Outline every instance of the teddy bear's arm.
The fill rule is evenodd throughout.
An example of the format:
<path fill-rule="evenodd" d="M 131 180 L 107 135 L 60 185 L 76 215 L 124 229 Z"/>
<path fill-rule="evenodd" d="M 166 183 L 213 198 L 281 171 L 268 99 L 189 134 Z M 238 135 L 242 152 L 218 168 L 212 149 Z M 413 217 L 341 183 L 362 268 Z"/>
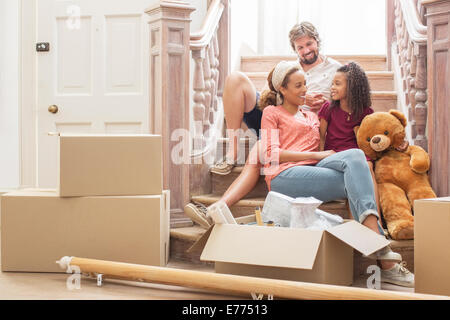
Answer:
<path fill-rule="evenodd" d="M 410 165 L 413 171 L 417 173 L 424 173 L 428 171 L 430 166 L 430 160 L 428 155 L 426 151 L 422 148 L 418 146 L 411 145 L 405 153 L 409 154 L 411 156 Z"/>

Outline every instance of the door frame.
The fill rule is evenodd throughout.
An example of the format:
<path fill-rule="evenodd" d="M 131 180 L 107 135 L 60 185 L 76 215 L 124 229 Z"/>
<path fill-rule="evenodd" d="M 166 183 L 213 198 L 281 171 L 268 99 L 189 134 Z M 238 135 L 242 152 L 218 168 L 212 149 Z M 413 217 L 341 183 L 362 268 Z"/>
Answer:
<path fill-rule="evenodd" d="M 19 19 L 19 50 L 20 54 L 19 67 L 19 157 L 20 161 L 19 170 L 20 177 L 19 179 L 20 187 L 36 187 L 37 177 L 37 144 L 36 137 L 37 93 L 37 85 L 36 80 L 37 70 L 36 51 L 35 51 L 37 19 L 36 15 L 37 3 L 40 0 L 19 0 L 19 6 L 20 10 Z"/>

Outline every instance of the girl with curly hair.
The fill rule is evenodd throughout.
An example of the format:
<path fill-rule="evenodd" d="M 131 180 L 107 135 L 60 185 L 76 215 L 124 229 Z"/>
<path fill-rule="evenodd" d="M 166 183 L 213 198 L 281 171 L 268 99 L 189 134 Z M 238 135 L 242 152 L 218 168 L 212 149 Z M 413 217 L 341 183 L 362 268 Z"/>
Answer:
<path fill-rule="evenodd" d="M 368 115 L 374 112 L 371 106 L 371 97 L 369 81 L 365 72 L 356 62 L 351 62 L 338 69 L 333 80 L 331 90 L 331 102 L 327 102 L 323 105 L 318 114 L 320 121 L 320 150 L 332 150 L 338 152 L 358 147 L 354 128 L 360 125 L 363 118 Z M 369 166 L 373 181 L 376 201 L 379 209 L 379 203 L 377 185 L 374 174 L 372 161 L 366 157 Z"/>

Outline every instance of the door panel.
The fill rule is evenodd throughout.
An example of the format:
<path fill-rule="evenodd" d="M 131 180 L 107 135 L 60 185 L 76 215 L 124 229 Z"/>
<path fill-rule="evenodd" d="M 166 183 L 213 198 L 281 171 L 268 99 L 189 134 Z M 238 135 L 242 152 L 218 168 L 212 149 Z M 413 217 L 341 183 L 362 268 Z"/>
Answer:
<path fill-rule="evenodd" d="M 144 12 L 155 0 L 82 0 L 74 1 L 38 0 L 37 9 L 37 42 L 50 42 L 50 52 L 37 52 L 37 150 L 38 186 L 48 188 L 56 187 L 57 158 L 57 137 L 48 135 L 48 132 L 83 133 L 148 133 L 148 75 L 149 37 L 147 16 Z M 49 113 L 49 105 L 56 105 L 58 109 L 57 113 Z"/>

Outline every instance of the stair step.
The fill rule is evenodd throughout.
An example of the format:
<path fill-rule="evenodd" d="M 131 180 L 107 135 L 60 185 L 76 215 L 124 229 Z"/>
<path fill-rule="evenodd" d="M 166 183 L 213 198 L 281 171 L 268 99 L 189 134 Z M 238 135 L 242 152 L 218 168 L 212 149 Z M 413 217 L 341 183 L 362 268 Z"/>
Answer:
<path fill-rule="evenodd" d="M 196 240 L 198 240 L 207 230 L 199 226 L 195 225 L 192 227 L 170 229 L 170 258 L 184 261 L 188 261 L 192 263 L 199 264 L 213 265 L 213 262 L 205 262 L 200 260 L 200 253 L 187 253 L 186 250 L 190 248 Z M 408 270 L 414 273 L 414 240 L 406 240 L 400 241 L 390 240 L 390 245 L 393 251 L 401 254 L 404 261 L 406 261 Z M 376 261 L 363 257 L 361 253 L 354 250 L 354 277 L 361 276 L 370 276 L 367 272 L 367 268 L 372 265 L 376 264 Z"/>
<path fill-rule="evenodd" d="M 223 175 L 213 174 L 211 176 L 212 194 L 217 195 L 222 195 L 240 174 L 243 170 L 243 166 L 240 166 L 233 168 L 231 173 L 227 175 Z M 264 197 L 268 194 L 268 189 L 263 175 L 260 175 L 259 179 L 256 185 L 252 190 L 244 199 L 249 198 L 255 198 Z"/>
<path fill-rule="evenodd" d="M 397 93 L 393 91 L 373 91 L 372 94 L 372 108 L 373 108 L 375 112 L 382 111 L 388 111 L 391 109 L 397 109 Z"/>
<path fill-rule="evenodd" d="M 279 61 L 284 60 L 293 61 L 297 60 L 297 55 L 280 55 L 272 56 L 266 55 L 260 56 L 254 55 L 256 56 L 241 56 L 241 71 L 246 72 L 259 72 L 264 71 L 269 72 Z M 355 61 L 362 66 L 365 71 L 386 71 L 387 62 L 386 55 L 328 55 L 332 58 L 344 64 L 351 61 Z"/>
<path fill-rule="evenodd" d="M 254 210 L 257 206 L 263 208 L 265 200 L 265 196 L 261 197 L 249 198 L 242 199 L 229 208 L 235 217 L 239 217 L 254 214 Z M 320 209 L 333 214 L 336 214 L 346 219 L 350 218 L 351 216 L 348 210 L 347 205 L 345 200 L 339 200 L 335 201 L 324 203 L 319 207 Z M 221 195 L 207 194 L 209 195 L 194 196 L 191 200 L 204 204 L 206 207 L 220 200 Z"/>
<path fill-rule="evenodd" d="M 394 90 L 394 73 L 389 71 L 368 71 L 367 74 L 369 80 L 370 86 L 372 91 L 385 91 Z M 268 70 L 263 72 L 246 72 L 246 74 L 249 78 L 254 84 L 259 91 L 263 91 L 268 89 L 267 82 Z"/>
<path fill-rule="evenodd" d="M 258 197 L 254 198 L 245 198 L 239 201 L 234 205 L 229 208 L 235 217 L 239 217 L 248 215 L 253 214 L 256 207 L 263 207 L 265 199 L 265 197 Z M 208 194 L 209 195 L 193 196 L 192 199 L 194 201 L 199 202 L 207 206 L 208 206 L 218 201 L 221 197 L 220 195 Z"/>

